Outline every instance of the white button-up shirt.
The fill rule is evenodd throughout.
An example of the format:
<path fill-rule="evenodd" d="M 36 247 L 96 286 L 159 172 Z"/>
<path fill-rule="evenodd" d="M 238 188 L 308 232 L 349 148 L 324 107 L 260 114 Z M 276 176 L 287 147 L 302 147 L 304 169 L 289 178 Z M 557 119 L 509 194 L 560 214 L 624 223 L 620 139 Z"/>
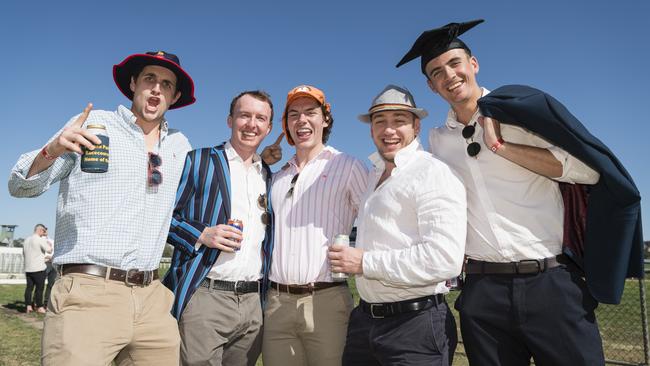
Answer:
<path fill-rule="evenodd" d="M 548 149 L 563 166 L 563 175 L 553 180 L 535 173 L 491 152 L 483 140 L 483 130 L 477 121 L 480 111 L 472 117 L 470 124 L 476 123 L 473 141 L 481 143 L 481 150 L 477 157 L 469 157 L 466 152 L 467 142 L 460 134 L 465 125 L 457 121 L 456 114 L 450 109 L 444 126 L 431 129 L 429 136 L 430 147 L 434 156 L 445 162 L 461 176 L 467 189 L 468 209 L 468 228 L 466 253 L 469 258 L 492 262 L 505 262 L 552 257 L 561 253 L 563 234 L 563 201 L 557 182 L 596 184 L 599 174 L 571 155 L 540 137 L 520 127 L 506 124 L 500 126 L 504 141 Z M 488 94 L 487 90 L 483 88 L 483 95 Z"/>
<path fill-rule="evenodd" d="M 273 257 L 270 275 L 270 280 L 283 284 L 306 284 L 314 282 L 331 282 L 330 264 L 327 255 L 328 247 L 337 234 L 350 234 L 367 181 L 367 169 L 360 160 L 327 146 L 319 154 L 305 165 L 296 181 L 291 196 L 287 195 L 293 178 L 298 172 L 295 156 L 281 170 L 274 174 L 271 196 L 275 219 Z"/>
<path fill-rule="evenodd" d="M 362 299 L 367 302 L 393 302 L 448 292 L 445 280 L 459 275 L 462 267 L 466 233 L 466 200 L 464 187 L 448 166 L 423 150 L 419 140 L 415 139 L 412 143 L 398 152 L 395 157 L 395 167 L 388 178 L 379 186 L 375 188 L 384 170 L 385 163 L 377 152 L 369 157 L 374 166 L 359 214 L 356 247 L 364 250 L 363 261 L 363 275 L 356 275 L 356 285 Z"/>
<path fill-rule="evenodd" d="M 262 277 L 261 272 L 262 264 L 261 249 L 265 234 L 265 226 L 260 218 L 266 209 L 258 204 L 259 195 L 266 194 L 265 172 L 262 168 L 261 158 L 256 153 L 253 157 L 253 163 L 250 167 L 245 166 L 243 161 L 229 142 L 224 145 L 229 164 L 231 185 L 231 218 L 241 220 L 243 224 L 243 238 L 240 250 L 233 253 L 221 252 L 208 275 L 209 278 L 230 281 L 255 281 Z"/>
<path fill-rule="evenodd" d="M 67 153 L 58 158 L 49 168 L 26 179 L 28 172 L 40 149 L 22 155 L 12 170 L 9 181 L 9 190 L 14 197 L 31 197 L 40 195 L 53 184 L 60 181 L 57 208 L 55 242 L 53 258 L 53 264 L 90 263 L 124 269 L 152 270 L 158 268 L 169 229 L 176 191 L 187 153 L 191 147 L 186 137 L 177 130 L 168 129 L 166 120 L 162 122 L 157 153 L 161 156 L 162 164 L 158 169 L 162 172 L 162 183 L 154 188 L 148 186 L 148 156 L 143 131 L 136 123 L 136 117 L 127 107 L 119 106 L 117 111 L 92 110 L 84 124 L 103 124 L 110 139 L 109 148 L 109 164 L 107 173 L 85 173 L 80 170 L 80 154 Z M 67 124 L 76 121 L 76 115 Z"/>

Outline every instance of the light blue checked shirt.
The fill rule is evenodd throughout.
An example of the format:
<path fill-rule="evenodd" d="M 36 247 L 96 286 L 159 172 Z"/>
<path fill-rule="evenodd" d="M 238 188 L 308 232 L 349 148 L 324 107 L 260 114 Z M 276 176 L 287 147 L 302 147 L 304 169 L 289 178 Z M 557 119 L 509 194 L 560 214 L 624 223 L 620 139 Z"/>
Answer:
<path fill-rule="evenodd" d="M 135 124 L 136 118 L 128 108 L 120 105 L 116 112 L 96 110 L 91 112 L 85 124 L 103 124 L 110 139 L 109 150 L 109 167 L 107 173 L 85 173 L 80 170 L 80 156 L 75 153 L 67 153 L 60 157 L 46 170 L 27 179 L 26 175 L 40 149 L 22 155 L 12 170 L 9 181 L 9 192 L 16 197 L 32 197 L 40 195 L 56 182 L 60 181 L 57 210 L 53 264 L 79 263 L 91 263 L 123 269 L 151 270 L 158 267 L 168 232 L 178 183 L 182 172 L 186 154 L 191 148 L 187 138 L 177 130 L 169 129 L 165 120 L 161 126 L 161 137 L 157 152 L 163 161 L 160 169 L 163 179 L 158 187 L 152 188 L 147 185 L 148 165 L 148 156 L 142 129 Z M 76 115 L 67 124 L 77 120 Z"/>

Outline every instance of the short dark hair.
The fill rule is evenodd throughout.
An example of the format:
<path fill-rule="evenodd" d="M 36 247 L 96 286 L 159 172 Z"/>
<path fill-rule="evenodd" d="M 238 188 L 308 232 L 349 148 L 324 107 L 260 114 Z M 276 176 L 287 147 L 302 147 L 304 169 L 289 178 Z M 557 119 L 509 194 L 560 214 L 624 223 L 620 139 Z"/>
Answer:
<path fill-rule="evenodd" d="M 230 106 L 229 112 L 229 116 L 232 117 L 237 102 L 242 96 L 248 95 L 263 102 L 265 102 L 269 105 L 271 110 L 270 123 L 272 124 L 274 113 L 273 103 L 272 103 L 270 94 L 262 90 L 253 90 L 249 91 L 245 91 L 241 93 L 232 99 Z"/>
<path fill-rule="evenodd" d="M 46 228 L 43 224 L 37 224 L 36 226 L 35 224 L 34 231 L 35 233 L 38 229 L 39 228 L 44 228 L 42 229 L 47 230 L 47 226 Z"/>

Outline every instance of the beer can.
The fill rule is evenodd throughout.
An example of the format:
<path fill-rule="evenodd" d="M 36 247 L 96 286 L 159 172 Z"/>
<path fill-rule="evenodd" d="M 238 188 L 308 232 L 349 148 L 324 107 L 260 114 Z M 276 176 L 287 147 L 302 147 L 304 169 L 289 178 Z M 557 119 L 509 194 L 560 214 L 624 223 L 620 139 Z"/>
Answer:
<path fill-rule="evenodd" d="M 461 290 L 464 284 L 464 281 L 462 273 L 459 276 L 446 280 L 445 284 L 448 289 L 453 291 L 456 290 Z"/>
<path fill-rule="evenodd" d="M 349 238 L 349 236 L 344 234 L 338 234 L 334 239 L 333 244 L 349 247 L 350 243 Z M 332 272 L 331 275 L 333 281 L 341 282 L 347 280 L 348 276 L 346 273 Z"/>
<path fill-rule="evenodd" d="M 243 221 L 238 219 L 229 219 L 227 223 L 228 225 L 236 228 L 243 232 L 244 224 L 243 226 Z M 239 248 L 234 249 L 237 250 L 239 250 Z M 234 241 L 236 241 L 235 239 Z"/>
<path fill-rule="evenodd" d="M 94 144 L 95 148 L 93 150 L 89 150 L 84 147 L 82 148 L 83 152 L 81 159 L 81 171 L 89 173 L 104 173 L 108 171 L 109 155 L 109 138 L 106 132 L 105 126 L 100 124 L 91 124 L 87 126 L 87 130 L 97 136 L 101 140 L 101 144 Z"/>

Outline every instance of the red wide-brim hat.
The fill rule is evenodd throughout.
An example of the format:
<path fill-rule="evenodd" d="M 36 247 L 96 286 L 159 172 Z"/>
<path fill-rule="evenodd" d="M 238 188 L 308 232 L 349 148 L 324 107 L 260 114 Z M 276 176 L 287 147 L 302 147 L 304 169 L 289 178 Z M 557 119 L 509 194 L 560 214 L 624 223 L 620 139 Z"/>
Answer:
<path fill-rule="evenodd" d="M 146 65 L 155 65 L 167 68 L 174 72 L 177 78 L 177 90 L 181 92 L 181 97 L 168 109 L 174 109 L 193 104 L 196 100 L 194 96 L 194 84 L 192 79 L 186 71 L 181 68 L 179 58 L 175 55 L 161 50 L 156 52 L 148 52 L 144 54 L 138 54 L 130 55 L 121 62 L 113 67 L 113 75 L 115 83 L 123 94 L 129 99 L 133 100 L 133 92 L 130 88 L 131 78 L 136 71 L 141 71 Z"/>

